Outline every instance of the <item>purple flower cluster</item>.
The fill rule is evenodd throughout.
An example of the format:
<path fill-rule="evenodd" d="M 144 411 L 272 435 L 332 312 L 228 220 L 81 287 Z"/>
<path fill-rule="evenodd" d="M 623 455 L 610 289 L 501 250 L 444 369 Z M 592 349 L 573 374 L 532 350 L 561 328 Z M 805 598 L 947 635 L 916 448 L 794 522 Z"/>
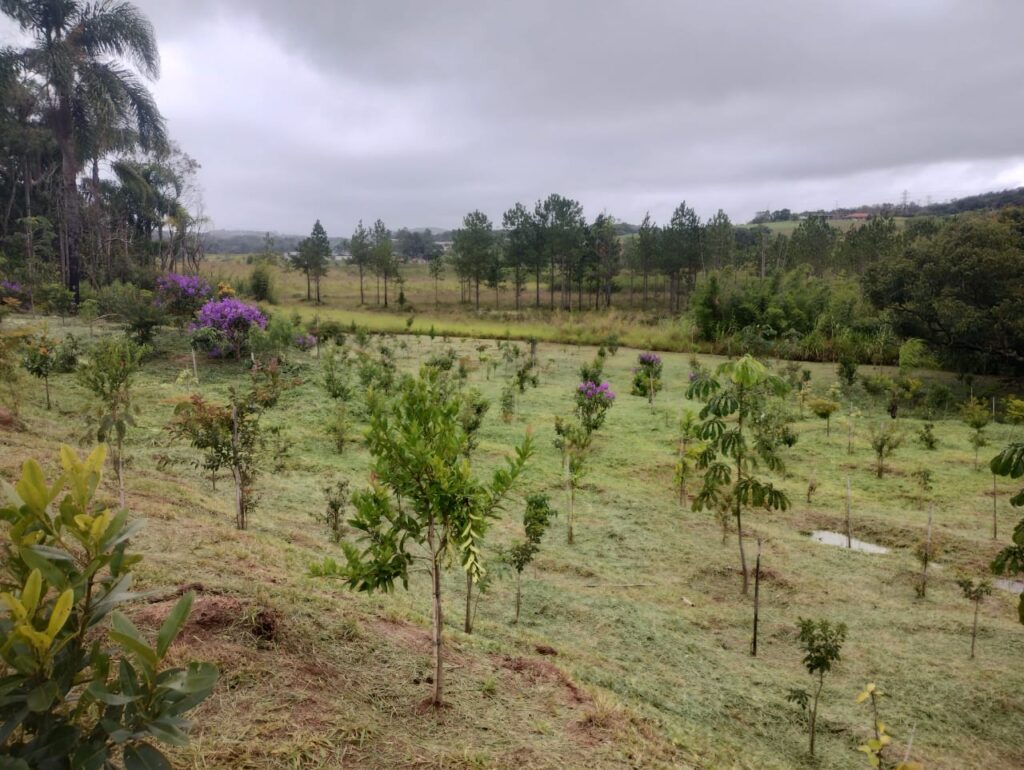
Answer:
<path fill-rule="evenodd" d="M 203 328 L 210 328 L 220 332 L 228 346 L 223 352 L 233 352 L 239 356 L 246 341 L 250 327 L 266 328 L 267 318 L 258 308 L 231 297 L 219 300 L 212 300 L 205 303 L 198 312 L 197 319 L 190 327 L 191 332 Z"/>
<path fill-rule="evenodd" d="M 11 296 L 21 296 L 24 292 L 24 286 L 17 282 L 4 279 L 6 280 L 0 280 L 0 294 Z"/>
<path fill-rule="evenodd" d="M 193 316 L 199 308 L 212 294 L 211 288 L 207 282 L 198 275 L 186 275 L 170 273 L 157 278 L 154 304 L 158 307 L 173 315 L 187 318 Z"/>
<path fill-rule="evenodd" d="M 315 347 L 317 343 L 317 337 L 311 334 L 297 334 L 294 339 L 294 343 L 296 347 L 303 351 L 307 351 Z"/>
<path fill-rule="evenodd" d="M 609 383 L 604 381 L 599 384 L 589 381 L 579 383 L 577 390 L 578 394 L 582 395 L 585 399 L 599 399 L 609 401 L 614 401 L 616 396 L 610 387 Z"/>
<path fill-rule="evenodd" d="M 661 364 L 661 358 L 656 353 L 650 352 L 639 353 L 638 361 L 643 366 L 652 368 Z"/>

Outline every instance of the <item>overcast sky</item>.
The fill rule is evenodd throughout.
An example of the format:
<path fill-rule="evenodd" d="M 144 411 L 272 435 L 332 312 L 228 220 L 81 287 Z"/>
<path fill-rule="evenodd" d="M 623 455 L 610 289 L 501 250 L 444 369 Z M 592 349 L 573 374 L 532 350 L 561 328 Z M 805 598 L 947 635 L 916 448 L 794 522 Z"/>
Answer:
<path fill-rule="evenodd" d="M 390 226 L 454 226 L 469 209 L 480 208 L 496 220 L 515 201 L 531 203 L 553 191 L 578 198 L 591 217 L 602 211 L 635 223 L 648 211 L 660 222 L 684 199 L 707 217 L 720 207 L 740 221 L 767 207 L 801 209 L 898 200 L 903 190 L 920 202 L 1024 184 L 1024 2 L 1020 0 L 629 0 L 483 2 L 352 0 L 137 0 L 157 28 L 163 75 L 153 87 L 174 138 L 200 162 L 206 208 L 216 227 L 305 232 L 318 217 L 332 235 L 349 234 L 357 219 L 383 218 Z"/>

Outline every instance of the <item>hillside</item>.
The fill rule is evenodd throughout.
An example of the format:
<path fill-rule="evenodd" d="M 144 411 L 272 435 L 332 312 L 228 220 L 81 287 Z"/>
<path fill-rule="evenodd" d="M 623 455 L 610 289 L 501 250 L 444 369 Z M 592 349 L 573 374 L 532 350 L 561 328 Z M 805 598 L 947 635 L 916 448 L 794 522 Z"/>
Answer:
<path fill-rule="evenodd" d="M 1000 543 L 991 539 L 992 477 L 973 471 L 966 427 L 954 419 L 934 419 L 940 449 L 928 453 L 910 440 L 921 420 L 901 418 L 907 442 L 890 460 L 891 473 L 876 479 L 867 429 L 883 408 L 859 390 L 851 395 L 866 416 L 853 422 L 852 454 L 837 414 L 829 438 L 820 419 L 796 419 L 797 445 L 784 453 L 788 471 L 776 480 L 794 500 L 791 510 L 748 517 L 748 552 L 762 547 L 761 640 L 757 658 L 749 656 L 751 601 L 739 592 L 735 532 L 724 532 L 714 516 L 680 507 L 672 478 L 688 365 L 685 354 L 666 354 L 665 390 L 654 406 L 627 394 L 637 351 L 623 348 L 608 362 L 605 375 L 619 393 L 578 494 L 577 544 L 565 545 L 564 493 L 551 424 L 570 409 L 579 366 L 594 355 L 594 348 L 540 344 L 540 387 L 522 394 L 512 423 L 501 421 L 497 406 L 506 371 L 480 362 L 498 353 L 494 342 L 410 337 L 371 340 L 391 345 L 400 371 L 413 372 L 427 356 L 453 346 L 470 368 L 469 382 L 491 401 L 475 463 L 483 474 L 532 426 L 538 448 L 513 502 L 488 535 L 487 564 L 497 578 L 480 600 L 475 634 L 461 633 L 463 582 L 454 570 L 445 579 L 450 707 L 436 714 L 420 705 L 429 692 L 429 600 L 423 575 L 392 595 L 358 595 L 308 573 L 309 564 L 339 552 L 310 514 L 324 506 L 320 490 L 339 476 L 364 489 L 369 456 L 358 439 L 339 456 L 323 430 L 335 407 L 323 394 L 316 354 L 292 352 L 287 373 L 302 379 L 265 418 L 278 431 L 257 486 L 261 499 L 248 532 L 232 528 L 230 483 L 222 479 L 215 490 L 192 466 L 188 448 L 169 444 L 163 428 L 185 390 L 175 379 L 190 364 L 186 348 L 173 333 L 163 333 L 138 385 L 139 425 L 129 433 L 128 505 L 150 521 L 140 538 L 142 588 L 153 593 L 132 615 L 152 629 L 176 592 L 192 586 L 200 596 L 176 657 L 215 660 L 222 672 L 215 694 L 197 713 L 194 740 L 176 759 L 189 768 L 375 767 L 636 767 L 857 768 L 865 765 L 855 747 L 870 734 L 870 714 L 853 699 L 869 680 L 888 692 L 882 714 L 897 740 L 892 755 L 909 754 L 931 768 L 1015 768 L 1024 763 L 1019 723 L 1024 685 L 1019 664 L 1024 644 L 1011 593 L 998 592 L 982 605 L 978 659 L 968 661 L 971 609 L 952 580 L 959 571 L 982 572 Z M 69 376 L 53 381 L 55 409 L 46 413 L 39 393 L 26 389 L 22 417 L 29 430 L 0 429 L 0 475 L 10 481 L 22 459 L 34 455 L 52 470 L 58 443 L 73 440 L 88 399 Z M 809 683 L 795 639 L 800 616 L 844 620 L 850 628 L 841 663 L 825 684 L 817 765 L 806 758 L 806 726 L 786 692 Z M 513 582 L 501 570 L 493 547 L 516 536 L 523 494 L 546 491 L 561 514 L 524 581 L 523 620 L 511 624 Z M 944 550 L 925 599 L 915 598 L 912 547 L 924 536 L 930 499 Z M 859 553 L 811 541 L 810 530 L 842 528 L 846 478 L 852 479 L 854 534 L 892 549 L 888 554 Z M 215 400 L 247 377 L 235 362 L 200 362 L 200 389 Z M 1007 534 L 1018 516 L 1004 502 L 1010 486 L 998 481 L 997 524 Z M 925 499 L 912 473 L 923 466 L 934 469 L 934 489 Z M 809 365 L 816 390 L 834 380 L 832 366 Z M 1008 439 L 1010 426 L 990 427 L 993 446 Z M 49 323 L 51 333 L 88 331 Z"/>

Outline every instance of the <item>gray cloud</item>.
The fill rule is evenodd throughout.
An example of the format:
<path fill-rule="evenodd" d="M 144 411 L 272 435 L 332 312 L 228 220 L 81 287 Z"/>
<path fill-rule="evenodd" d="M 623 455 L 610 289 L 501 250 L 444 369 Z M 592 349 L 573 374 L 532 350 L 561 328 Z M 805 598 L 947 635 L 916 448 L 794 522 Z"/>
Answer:
<path fill-rule="evenodd" d="M 662 221 L 683 198 L 707 216 L 720 206 L 739 220 L 766 206 L 802 208 L 895 199 L 903 189 L 923 200 L 1024 183 L 1024 151 L 1018 135 L 1024 112 L 1024 59 L 1018 47 L 1024 4 L 1010 0 L 863 0 L 857 3 L 781 0 L 768 3 L 637 0 L 633 2 L 420 2 L 229 0 L 137 0 L 154 21 L 163 52 L 164 74 L 155 88 L 174 135 L 201 163 L 208 211 L 218 226 L 304 231 L 319 216 L 331 232 L 347 233 L 358 219 L 384 218 L 389 224 L 450 226 L 476 206 L 495 217 L 517 200 L 530 202 L 555 190 L 579 198 L 592 216 L 602 210 L 635 222 L 648 210 Z"/>

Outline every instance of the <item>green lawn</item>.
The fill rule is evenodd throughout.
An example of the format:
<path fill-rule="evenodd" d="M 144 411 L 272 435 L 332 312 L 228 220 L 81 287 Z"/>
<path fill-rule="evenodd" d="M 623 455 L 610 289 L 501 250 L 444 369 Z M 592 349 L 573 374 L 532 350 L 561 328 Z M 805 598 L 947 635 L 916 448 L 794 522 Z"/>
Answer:
<path fill-rule="evenodd" d="M 429 595 L 425 575 L 394 595 L 356 596 L 306 574 L 308 564 L 339 552 L 308 514 L 323 507 L 322 488 L 339 476 L 365 487 L 369 457 L 360 443 L 338 456 L 322 428 L 333 407 L 319 386 L 314 355 L 294 353 L 293 374 L 303 380 L 266 416 L 287 452 L 269 464 L 259 486 L 262 501 L 246 533 L 232 529 L 232 492 L 226 479 L 215 490 L 189 466 L 186 447 L 168 446 L 162 429 L 184 388 L 174 381 L 189 359 L 180 335 L 164 333 L 139 382 L 140 424 L 130 435 L 129 507 L 151 520 L 141 539 L 143 588 L 165 593 L 180 584 L 202 583 L 210 619 L 195 626 L 178 654 L 215 659 L 224 672 L 216 693 L 200 712 L 194 742 L 177 760 L 192 768 L 365 767 L 557 767 L 866 768 L 857 748 L 870 732 L 870 712 L 854 698 L 868 681 L 884 689 L 883 718 L 896 739 L 889 759 L 909 754 L 928 768 L 1024 767 L 1024 628 L 1016 621 L 1016 598 L 999 590 L 982 605 L 977 659 L 969 660 L 971 608 L 953 581 L 960 570 L 980 576 L 1020 515 L 1007 502 L 1014 485 L 1000 479 L 997 499 L 1000 542 L 991 540 L 992 476 L 974 469 L 967 427 L 953 419 L 936 421 L 939 449 L 929 453 L 912 440 L 920 421 L 900 418 L 906 439 L 879 480 L 866 438 L 869 421 L 889 418 L 859 390 L 850 397 L 864 414 L 855 423 L 854 453 L 846 452 L 845 410 L 833 416 L 831 439 L 813 416 L 795 423 L 799 443 L 784 452 L 788 472 L 777 480 L 795 503 L 787 512 L 747 515 L 748 554 L 763 542 L 759 657 L 749 656 L 752 602 L 741 594 L 735 532 L 724 534 L 712 515 L 681 508 L 671 484 L 674 453 L 688 370 L 686 354 L 665 354 L 665 388 L 653 409 L 627 392 L 637 351 L 623 347 L 605 368 L 618 398 L 599 436 L 578 506 L 575 547 L 566 545 L 564 517 L 556 520 L 525 580 L 522 622 L 513 626 L 513 581 L 497 579 L 480 602 L 475 635 L 461 633 L 464 581 L 452 570 L 445 584 L 451 708 L 436 716 L 417 707 L 429 693 Z M 596 348 L 542 342 L 540 387 L 523 394 L 511 425 L 498 417 L 498 399 L 505 375 L 476 367 L 469 380 L 492 401 L 477 456 L 480 474 L 490 469 L 531 426 L 538 449 L 507 513 L 488 533 L 494 545 L 518 535 L 524 495 L 545 490 L 564 509 L 552 420 L 570 412 L 577 370 Z M 53 469 L 58 442 L 78 440 L 85 395 L 68 376 L 54 382 L 55 409 L 42 409 L 42 389 L 26 378 L 22 416 L 28 431 L 0 430 L 0 473 L 10 481 L 24 457 L 37 456 Z M 795 638 L 799 617 L 839 619 L 850 625 L 842 661 L 824 685 L 816 763 L 807 758 L 805 721 L 785 696 L 789 688 L 810 685 Z M 427 355 L 452 345 L 471 364 L 494 352 L 495 341 L 407 336 L 395 341 L 400 369 L 413 372 Z M 846 478 L 851 482 L 853 535 L 893 549 L 885 555 L 864 554 L 810 541 L 812 529 L 842 529 Z M 915 597 L 913 547 L 924 535 L 929 505 L 944 549 L 924 600 Z M 247 375 L 233 363 L 200 362 L 201 391 L 216 398 Z M 986 457 L 1011 437 L 1011 426 L 992 425 Z M 912 473 L 930 467 L 936 483 L 926 502 Z M 834 379 L 831 365 L 808 365 L 820 392 Z M 502 334 L 478 319 L 448 331 Z M 805 495 L 811 478 L 819 483 L 810 505 Z M 51 334 L 78 328 L 49 321 Z M 537 645 L 553 647 L 557 656 L 538 655 Z M 364 318 L 336 309 L 340 320 Z"/>

